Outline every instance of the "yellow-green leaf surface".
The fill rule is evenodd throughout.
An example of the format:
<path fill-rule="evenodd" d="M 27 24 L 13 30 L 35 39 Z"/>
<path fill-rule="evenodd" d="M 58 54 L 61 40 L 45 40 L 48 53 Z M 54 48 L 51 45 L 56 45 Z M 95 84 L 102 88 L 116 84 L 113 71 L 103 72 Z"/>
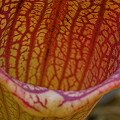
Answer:
<path fill-rule="evenodd" d="M 111 90 L 116 88 L 120 86 L 119 78 L 113 80 L 116 76 L 112 77 L 112 81 L 109 85 L 109 77 L 119 68 L 120 64 L 120 4 L 119 0 L 0 0 L 0 63 L 0 67 L 10 75 L 7 79 L 1 71 L 1 81 L 8 79 L 11 80 L 10 76 L 22 82 L 46 88 L 58 91 L 74 91 L 84 90 L 88 92 L 89 90 L 101 90 L 101 88 L 99 89 L 99 85 L 105 87 L 102 94 L 95 98 L 93 94 L 91 96 L 95 99 L 93 100 L 88 98 L 88 104 L 83 105 L 82 111 L 77 112 L 73 115 L 68 115 L 70 116 L 62 118 L 52 117 L 42 117 L 36 116 L 24 111 L 18 104 L 18 101 L 14 100 L 13 96 L 5 86 L 9 87 L 6 82 L 4 85 L 0 84 L 0 119 L 3 120 L 71 120 L 80 120 L 85 119 L 87 115 L 103 95 Z M 107 84 L 108 86 L 106 87 L 104 82 L 108 77 Z"/>

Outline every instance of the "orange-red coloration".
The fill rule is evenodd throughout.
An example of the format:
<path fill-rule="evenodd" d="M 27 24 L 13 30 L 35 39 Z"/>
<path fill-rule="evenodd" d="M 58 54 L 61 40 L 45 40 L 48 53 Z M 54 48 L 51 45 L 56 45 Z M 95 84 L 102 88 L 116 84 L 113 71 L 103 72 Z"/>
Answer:
<path fill-rule="evenodd" d="M 43 0 L 35 1 L 31 0 L 32 1 L 15 1 L 10 5 L 12 6 L 9 10 L 7 6 L 11 3 L 3 3 L 2 13 L 2 21 L 5 21 L 6 25 L 2 25 L 1 45 L 0 50 L 1 51 L 0 58 L 0 63 L 1 67 L 5 69 L 9 74 L 18 79 L 25 82 L 53 89 L 70 90 L 78 90 L 88 88 L 95 85 L 100 83 L 104 80 L 115 71 L 118 65 L 120 58 L 118 54 L 120 50 L 118 30 L 117 25 L 118 27 L 119 18 L 117 15 L 120 9 L 118 4 L 114 2 L 111 2 L 108 0 L 89 2 L 79 1 L 57 0 L 56 1 L 50 0 Z M 6 14 L 3 14 L 5 11 L 10 11 Z"/>

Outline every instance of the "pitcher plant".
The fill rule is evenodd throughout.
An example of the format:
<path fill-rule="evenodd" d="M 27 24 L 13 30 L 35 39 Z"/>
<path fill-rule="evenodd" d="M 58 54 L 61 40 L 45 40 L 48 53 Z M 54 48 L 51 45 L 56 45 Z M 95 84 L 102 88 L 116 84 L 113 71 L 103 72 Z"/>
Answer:
<path fill-rule="evenodd" d="M 102 97 L 104 95 L 112 90 L 120 87 L 120 0 L 0 0 L 0 120 L 85 120 L 90 112 Z"/>

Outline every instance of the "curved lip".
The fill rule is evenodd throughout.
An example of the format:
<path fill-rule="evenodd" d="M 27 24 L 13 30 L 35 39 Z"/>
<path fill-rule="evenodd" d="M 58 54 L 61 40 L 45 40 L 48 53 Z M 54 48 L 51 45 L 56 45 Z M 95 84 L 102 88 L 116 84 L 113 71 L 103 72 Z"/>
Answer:
<path fill-rule="evenodd" d="M 5 71 L 0 68 L 0 83 L 2 83 L 12 94 L 22 108 L 29 113 L 33 115 L 47 117 L 64 117 L 75 114 L 75 113 L 80 111 L 84 111 L 84 110 L 86 106 L 91 104 L 91 105 L 97 101 L 105 94 L 116 88 L 120 87 L 120 68 L 111 76 L 103 82 L 95 86 L 84 90 L 76 91 L 67 91 L 57 90 L 53 90 L 46 88 L 32 85 L 25 83 L 24 83 L 9 76 Z"/>

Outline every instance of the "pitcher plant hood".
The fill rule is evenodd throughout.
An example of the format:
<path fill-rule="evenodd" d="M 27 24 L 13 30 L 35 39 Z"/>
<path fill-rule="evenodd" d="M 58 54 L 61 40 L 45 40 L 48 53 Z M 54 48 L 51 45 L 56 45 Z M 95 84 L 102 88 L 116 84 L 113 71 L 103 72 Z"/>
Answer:
<path fill-rule="evenodd" d="M 104 95 L 112 90 L 120 87 L 120 1 L 114 0 L 0 0 L 0 76 L 0 119 L 7 120 L 84 120 L 100 99 Z"/>

